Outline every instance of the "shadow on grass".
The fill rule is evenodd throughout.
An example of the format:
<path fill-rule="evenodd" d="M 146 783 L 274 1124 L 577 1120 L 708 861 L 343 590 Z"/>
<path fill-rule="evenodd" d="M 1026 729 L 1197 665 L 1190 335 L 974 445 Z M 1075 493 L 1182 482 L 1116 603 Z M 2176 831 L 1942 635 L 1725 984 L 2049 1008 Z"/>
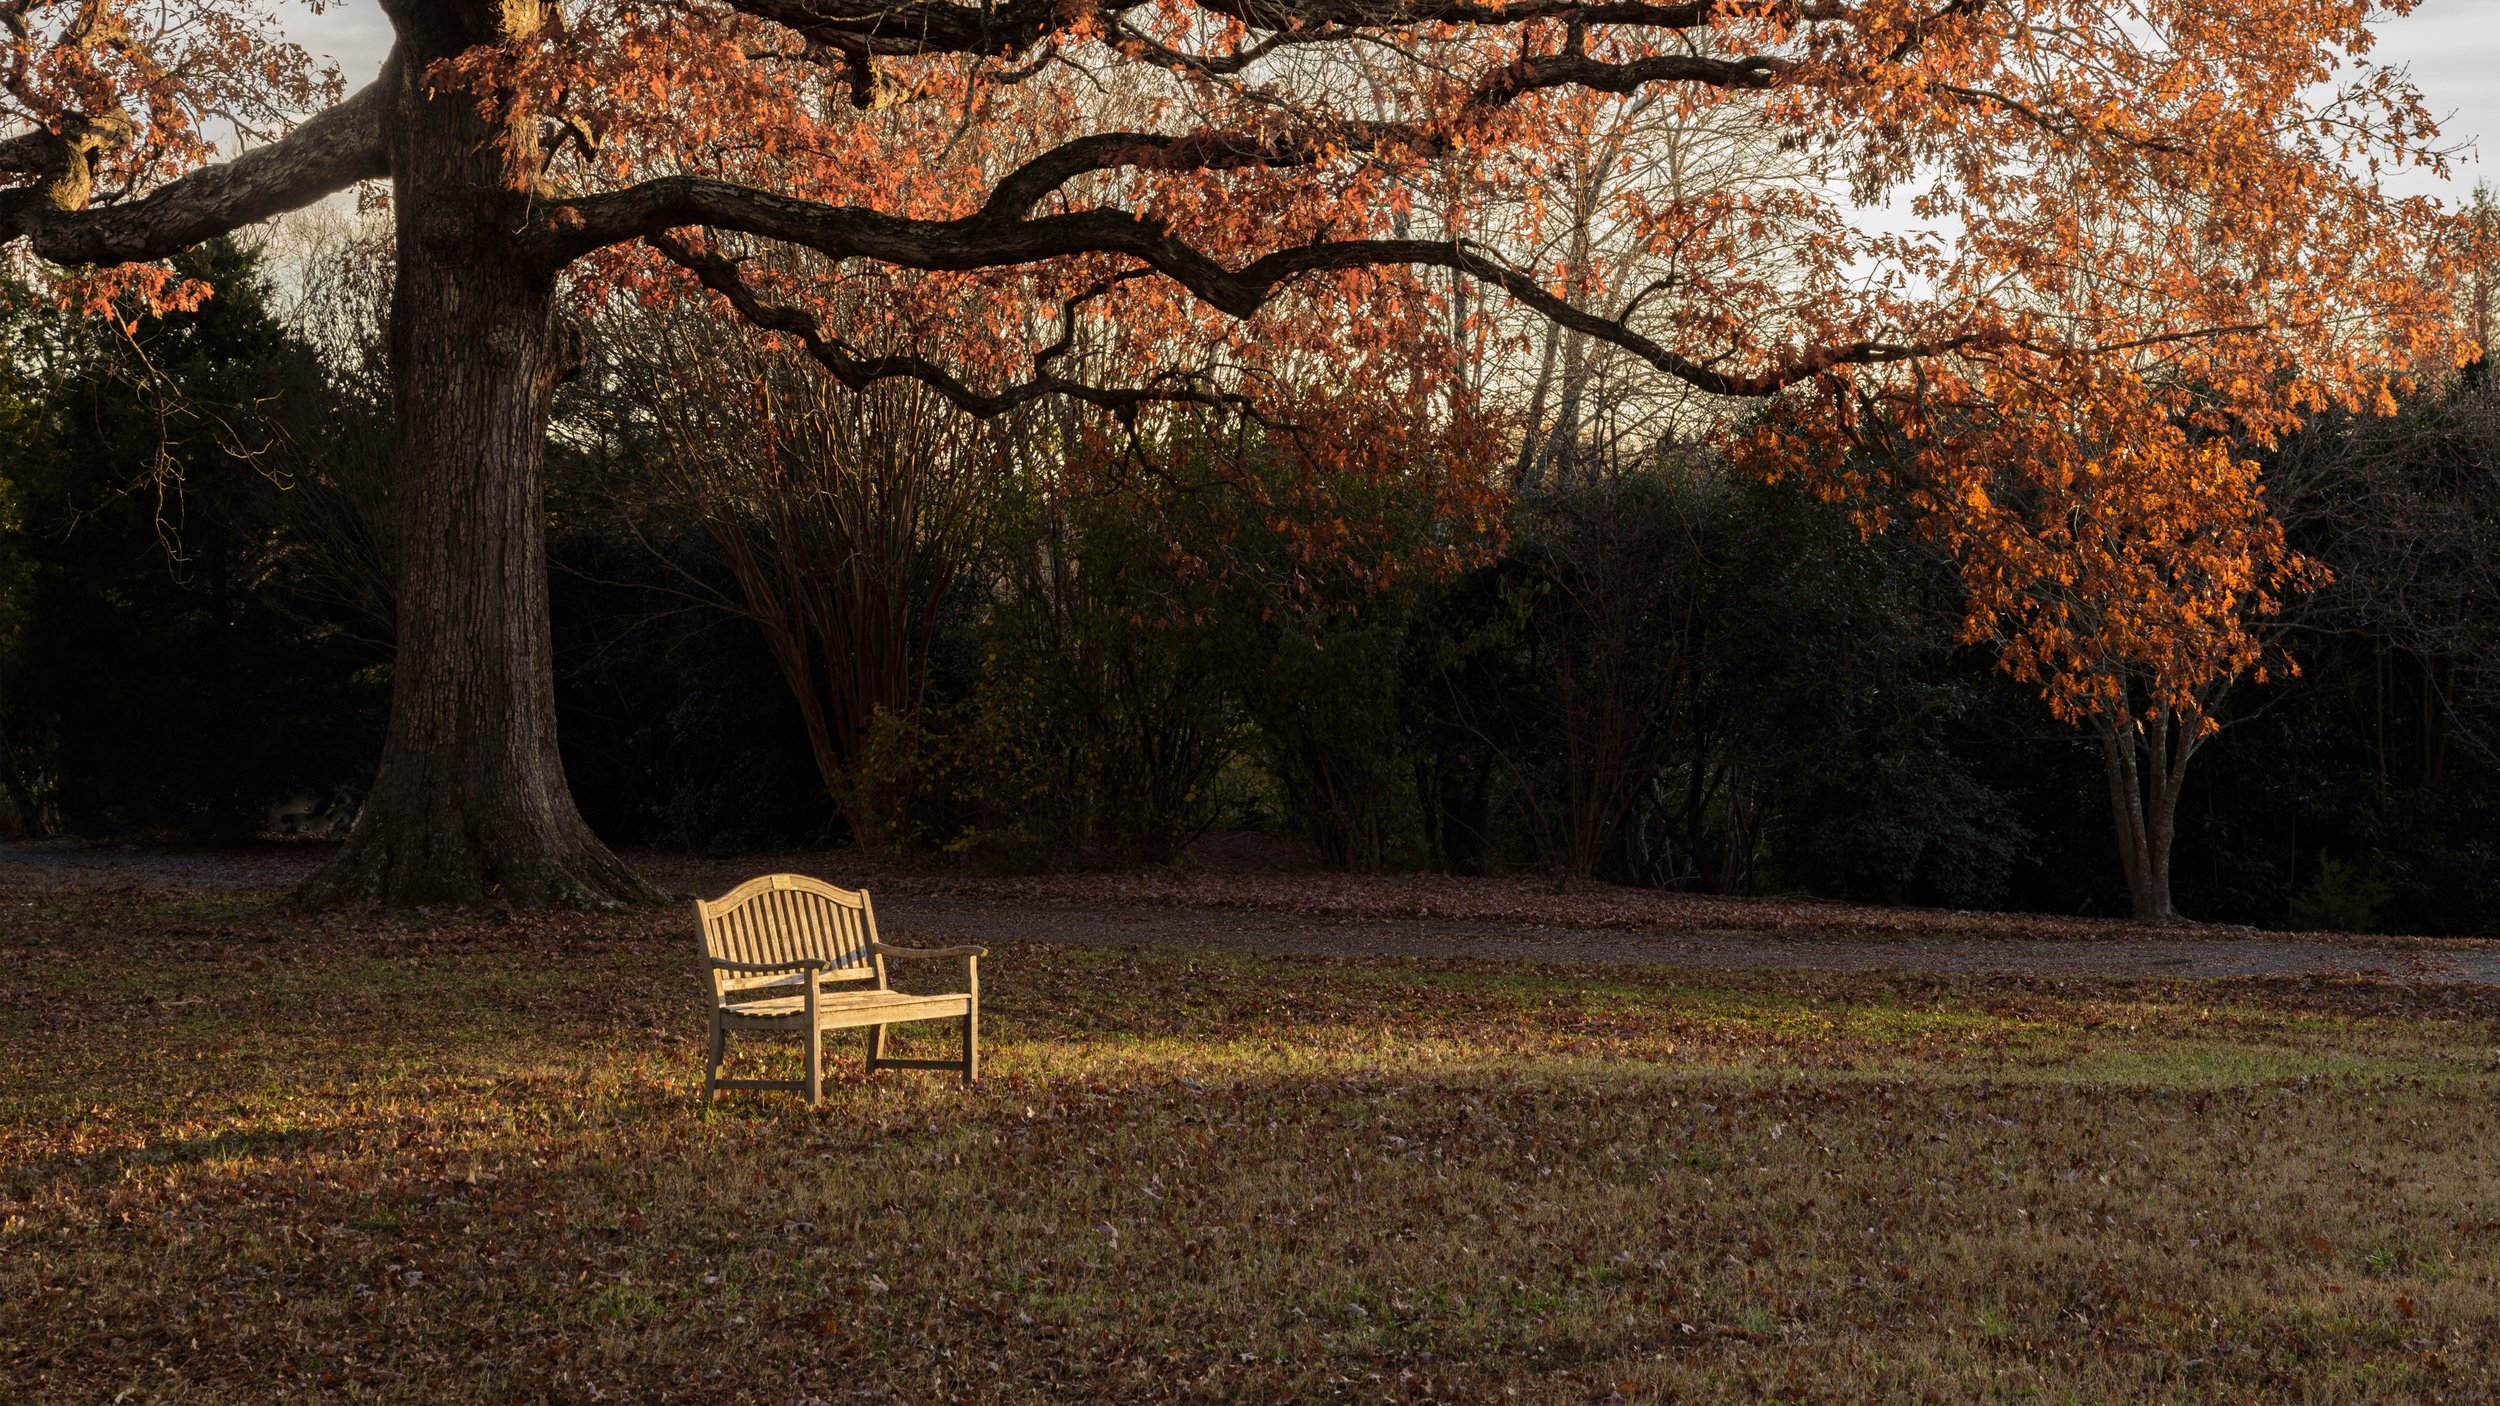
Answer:
<path fill-rule="evenodd" d="M 322 1136 L 309 1129 L 237 1129 L 196 1137 L 154 1143 L 139 1149 L 125 1160 L 128 1166 L 159 1168 L 182 1168 L 263 1158 L 282 1159 L 313 1146 Z"/>

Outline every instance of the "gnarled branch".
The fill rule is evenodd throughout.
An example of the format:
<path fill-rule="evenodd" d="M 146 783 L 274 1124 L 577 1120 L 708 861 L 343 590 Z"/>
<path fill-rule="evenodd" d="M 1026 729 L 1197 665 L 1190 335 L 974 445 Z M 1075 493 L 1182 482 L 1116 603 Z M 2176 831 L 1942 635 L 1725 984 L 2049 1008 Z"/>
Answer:
<path fill-rule="evenodd" d="M 672 177 L 612 195 L 586 197 L 558 209 L 556 237 L 607 243 L 638 234 L 668 251 L 671 230 L 700 224 L 807 247 L 834 259 L 867 257 L 889 265 L 931 271 L 975 271 L 1083 255 L 1123 255 L 1178 283 L 1206 303 L 1236 317 L 1249 317 L 1289 284 L 1317 272 L 1396 266 L 1439 266 L 1498 287 L 1558 323 L 1628 350 L 1670 375 L 1709 394 L 1760 398 L 1842 366 L 1896 363 L 1989 344 L 1990 333 L 1919 343 L 1858 342 L 1792 351 L 1759 373 L 1730 373 L 1683 356 L 1616 320 L 1576 307 L 1529 274 L 1453 241 L 1393 240 L 1324 241 L 1272 252 L 1235 271 L 1134 213 L 1095 209 L 1028 219 L 989 211 L 957 221 L 920 221 L 855 208 L 827 206 L 704 178 Z"/>
<path fill-rule="evenodd" d="M 1834 0 L 1773 6 L 1701 0 L 1662 4 L 1636 0 L 1583 4 L 1565 0 L 1526 0 L 1510 5 L 1491 0 L 1198 0 L 1197 8 L 1268 33 L 1436 25 L 1512 26 L 1551 20 L 1681 31 L 1706 26 L 1717 16 L 1737 14 L 1794 21 L 1834 19 L 1845 13 Z M 935 0 L 729 0 L 735 8 L 826 44 L 845 38 L 863 43 L 874 53 L 894 55 L 949 53 L 1003 54 L 1020 51 L 1068 24 L 1073 11 L 1060 0 L 998 0 L 982 5 Z M 1113 21 L 1142 6 L 1138 0 L 1114 0 L 1100 8 Z"/>
<path fill-rule="evenodd" d="M 95 158 L 113 142 L 91 124 L 58 132 L 36 132 L 12 140 L 0 154 L 0 170 L 40 169 L 36 182 L 0 192 L 0 244 L 25 236 L 44 258 L 63 264 L 111 264 L 163 258 L 215 236 L 307 204 L 361 181 L 389 174 L 382 122 L 392 75 L 387 68 L 383 79 L 309 119 L 283 138 L 198 170 L 127 203 L 88 207 Z"/>
<path fill-rule="evenodd" d="M 1045 398 L 1060 397 L 1104 408 L 1125 420 L 1153 404 L 1196 404 L 1257 414 L 1250 397 L 1175 378 L 1140 387 L 1102 387 L 1053 372 L 1048 367 L 1073 349 L 1080 309 L 1132 275 L 1115 275 L 1085 288 L 1062 303 L 1058 338 L 1034 354 L 1030 378 L 990 391 L 980 391 L 928 358 L 908 353 L 867 354 L 853 350 L 804 308 L 766 301 L 744 278 L 736 262 L 716 252 L 700 249 L 670 233 L 648 239 L 653 248 L 724 298 L 741 318 L 762 330 L 791 336 L 838 381 L 855 392 L 885 379 L 911 379 L 929 386 L 955 407 L 978 418 L 991 418 Z"/>

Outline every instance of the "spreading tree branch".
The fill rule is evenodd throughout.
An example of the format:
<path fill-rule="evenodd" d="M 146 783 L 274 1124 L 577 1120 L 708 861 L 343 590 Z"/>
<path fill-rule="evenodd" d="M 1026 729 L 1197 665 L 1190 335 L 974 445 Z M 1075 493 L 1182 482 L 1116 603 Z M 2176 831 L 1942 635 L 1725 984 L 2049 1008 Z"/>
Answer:
<path fill-rule="evenodd" d="M 1706 26 L 1719 14 L 1780 15 L 1793 20 L 1837 18 L 1843 11 L 1827 0 L 1805 5 L 1738 5 L 1709 0 L 1662 4 L 1631 0 L 1586 5 L 1564 0 L 1531 0 L 1509 5 L 1480 0 L 1201 0 L 1197 8 L 1270 32 L 1446 25 L 1511 26 L 1572 18 L 1587 24 L 1633 26 L 1678 31 Z M 868 52 L 896 56 L 945 53 L 1002 54 L 1025 49 L 1068 24 L 1073 11 L 1061 0 L 997 0 L 983 5 L 941 0 L 729 0 L 734 8 L 828 45 L 863 44 Z M 1131 0 L 1101 7 L 1113 22 L 1142 5 Z"/>
<path fill-rule="evenodd" d="M 129 140 L 130 123 L 88 119 L 0 142 L 0 170 L 36 172 L 33 183 L 0 191 L 0 245 L 24 236 L 42 257 L 63 264 L 116 264 L 161 259 L 233 229 L 306 205 L 361 181 L 389 175 L 383 123 L 392 77 L 387 68 L 384 78 L 314 116 L 280 139 L 182 176 L 133 201 L 89 206 L 95 162 L 104 152 Z"/>
<path fill-rule="evenodd" d="M 736 261 L 665 232 L 649 239 L 650 246 L 722 297 L 741 318 L 760 329 L 792 337 L 837 380 L 854 391 L 884 380 L 909 379 L 924 383 L 957 408 L 978 418 L 991 418 L 1044 398 L 1061 397 L 1105 408 L 1125 420 L 1153 404 L 1195 404 L 1257 413 L 1249 397 L 1177 378 L 1139 387 L 1102 387 L 1056 373 L 1048 368 L 1074 348 L 1080 309 L 1128 278 L 1123 274 L 1099 281 L 1063 302 L 1057 340 L 1035 353 L 1029 378 L 994 391 L 980 391 L 927 358 L 907 353 L 868 354 L 853 350 L 802 307 L 767 301 L 744 277 Z"/>
<path fill-rule="evenodd" d="M 1662 371 L 1710 394 L 1762 397 L 1841 366 L 1892 363 L 1947 353 L 1987 341 L 1985 333 L 1909 345 L 1868 341 L 1794 351 L 1761 372 L 1736 375 L 1685 357 L 1614 319 L 1576 307 L 1529 274 L 1453 241 L 1384 239 L 1325 241 L 1274 251 L 1234 270 L 1145 217 L 1113 208 L 1024 217 L 1052 174 L 1102 168 L 1139 149 L 1115 135 L 1070 142 L 1009 175 L 978 214 L 952 221 L 916 220 L 872 210 L 821 204 L 702 177 L 667 177 L 614 193 L 586 197 L 552 207 L 542 244 L 558 259 L 638 236 L 656 242 L 682 227 L 707 226 L 806 247 L 833 259 L 866 258 L 904 269 L 970 272 L 1086 255 L 1123 255 L 1178 283 L 1202 301 L 1234 317 L 1251 317 L 1292 282 L 1316 273 L 1393 266 L 1439 266 L 1501 288 L 1532 309 L 1566 326 L 1631 351 Z M 1198 142 L 1212 160 L 1246 159 L 1243 150 L 1188 137 L 1145 149 L 1163 160 L 1182 142 Z"/>

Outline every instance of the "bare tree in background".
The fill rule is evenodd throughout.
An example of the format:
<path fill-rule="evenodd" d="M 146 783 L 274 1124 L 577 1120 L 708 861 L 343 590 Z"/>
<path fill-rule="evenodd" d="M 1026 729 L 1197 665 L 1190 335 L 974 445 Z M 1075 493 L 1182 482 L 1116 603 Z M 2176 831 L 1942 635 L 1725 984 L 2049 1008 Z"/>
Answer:
<path fill-rule="evenodd" d="M 315 206 L 275 222 L 259 243 L 278 314 L 311 351 L 332 385 L 321 421 L 288 423 L 266 469 L 284 490 L 276 513 L 286 540 L 278 599 L 307 616 L 339 623 L 385 646 L 393 637 L 396 613 L 390 483 L 392 450 L 387 332 L 393 263 L 386 225 Z"/>
<path fill-rule="evenodd" d="M 606 330 L 627 398 L 641 406 L 657 436 L 658 452 L 638 457 L 630 514 L 653 526 L 690 523 L 716 547 L 734 585 L 726 595 L 693 573 L 679 573 L 686 592 L 754 623 L 796 702 L 819 774 L 862 843 L 879 844 L 885 810 L 858 769 L 881 717 L 910 719 L 922 705 L 941 600 L 977 555 L 1003 472 L 994 432 L 950 407 L 921 381 L 885 381 L 854 392 L 812 363 L 763 345 L 698 308 L 619 310 Z"/>
<path fill-rule="evenodd" d="M 2458 747 L 2500 763 L 2500 734 L 2491 724 L 2500 711 L 2500 392 L 2475 367 L 2391 417 L 2333 417 L 2287 444 L 2272 470 L 2277 507 L 2291 530 L 2333 571 L 2303 625 L 2365 643 L 2374 667 L 2373 745 L 2382 782 L 2425 787 L 2439 783 Z"/>
<path fill-rule="evenodd" d="M 1805 232 L 1790 197 L 1823 178 L 1817 164 L 1803 151 L 1783 151 L 1756 103 L 1736 100 L 1696 108 L 1659 91 L 1622 103 L 1570 102 L 1552 138 L 1533 153 L 1522 153 L 1515 182 L 1499 189 L 1504 216 L 1535 261 L 1558 272 L 1558 293 L 1575 309 L 1618 323 L 1640 316 L 1707 319 L 1715 313 L 1709 288 L 1724 276 L 1710 266 L 1731 249 L 1731 227 L 1743 221 L 1745 260 L 1766 275 Z M 1478 301 L 1474 312 L 1494 333 L 1473 340 L 1478 387 L 1515 407 L 1521 435 L 1510 478 L 1514 490 L 1565 489 L 1577 480 L 1630 469 L 1744 404 L 1662 377 L 1620 346 L 1513 306 Z M 1467 308 L 1464 283 L 1453 282 L 1453 305 Z"/>

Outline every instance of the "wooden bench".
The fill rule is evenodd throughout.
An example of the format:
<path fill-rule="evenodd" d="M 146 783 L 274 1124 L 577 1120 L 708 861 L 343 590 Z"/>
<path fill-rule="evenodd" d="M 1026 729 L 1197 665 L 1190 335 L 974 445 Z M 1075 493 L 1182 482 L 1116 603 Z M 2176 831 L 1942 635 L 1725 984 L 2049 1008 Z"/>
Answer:
<path fill-rule="evenodd" d="M 925 1068 L 959 1070 L 968 1085 L 978 1074 L 978 960 L 987 950 L 972 946 L 931 949 L 896 948 L 879 942 L 870 896 L 790 873 L 752 878 L 716 900 L 696 902 L 708 978 L 713 996 L 705 1100 L 721 1088 L 803 1089 L 812 1107 L 821 1103 L 823 1031 L 867 1027 L 867 1068 Z M 800 1034 L 805 1050 L 805 1080 L 726 1079 L 719 1076 L 731 1031 Z M 885 1057 L 886 1025 L 937 1019 L 960 1020 L 964 1053 L 959 1061 Z M 886 957 L 960 957 L 964 970 L 961 990 L 919 996 L 893 990 L 887 980 Z"/>

